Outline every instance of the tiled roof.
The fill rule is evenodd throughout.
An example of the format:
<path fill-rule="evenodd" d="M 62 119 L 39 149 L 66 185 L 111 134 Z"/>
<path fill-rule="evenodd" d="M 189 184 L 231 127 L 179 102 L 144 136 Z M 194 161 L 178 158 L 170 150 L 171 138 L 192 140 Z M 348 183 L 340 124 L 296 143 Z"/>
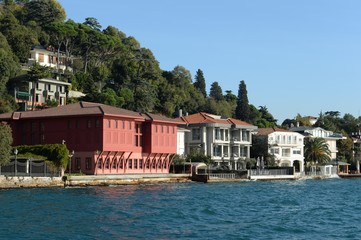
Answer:
<path fill-rule="evenodd" d="M 13 119 L 35 118 L 52 117 L 77 116 L 90 115 L 116 115 L 125 117 L 129 117 L 143 119 L 145 118 L 139 114 L 139 113 L 124 109 L 106 105 L 98 103 L 84 102 L 80 102 L 57 107 L 36 111 L 29 111 L 0 114 L 0 120 Z"/>
<path fill-rule="evenodd" d="M 179 117 L 178 119 L 185 123 L 190 124 L 195 124 L 210 123 L 229 124 L 243 125 L 250 126 L 254 126 L 251 124 L 237 119 L 231 118 L 226 118 L 216 115 L 200 112 L 201 113 L 196 113 L 191 115 Z"/>
<path fill-rule="evenodd" d="M 183 123 L 180 120 L 174 119 L 169 118 L 163 115 L 148 113 L 142 113 L 141 116 L 143 116 L 146 120 L 150 120 L 162 122 L 174 122 L 179 124 Z"/>
<path fill-rule="evenodd" d="M 274 132 L 291 132 L 289 131 L 284 129 L 278 128 L 258 128 L 257 136 L 258 135 L 268 135 Z"/>

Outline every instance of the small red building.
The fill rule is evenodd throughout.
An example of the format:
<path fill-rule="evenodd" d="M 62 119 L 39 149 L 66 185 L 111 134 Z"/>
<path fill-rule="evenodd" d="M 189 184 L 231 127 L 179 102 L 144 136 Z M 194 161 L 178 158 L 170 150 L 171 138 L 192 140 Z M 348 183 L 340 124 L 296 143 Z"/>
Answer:
<path fill-rule="evenodd" d="M 17 112 L 0 114 L 0 121 L 9 122 L 13 132 L 14 146 L 19 145 L 49 144 L 64 143 L 70 151 L 75 151 L 71 159 L 71 171 L 91 174 L 160 173 L 169 173 L 169 168 L 172 157 L 176 154 L 177 138 L 177 127 L 178 121 L 158 115 L 146 113 L 139 113 L 98 103 L 81 102 L 38 111 Z"/>

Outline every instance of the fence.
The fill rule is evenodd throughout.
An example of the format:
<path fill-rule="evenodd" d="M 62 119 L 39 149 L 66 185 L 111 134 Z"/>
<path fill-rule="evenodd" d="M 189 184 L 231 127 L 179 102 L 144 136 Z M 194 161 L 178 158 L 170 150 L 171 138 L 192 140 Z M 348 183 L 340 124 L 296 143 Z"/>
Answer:
<path fill-rule="evenodd" d="M 0 166 L 0 175 L 15 176 L 24 176 L 45 177 L 60 177 L 61 175 L 61 170 L 53 167 L 48 166 L 48 165 L 44 160 L 22 159 L 16 159 L 11 161 L 8 165 L 4 166 Z"/>
<path fill-rule="evenodd" d="M 210 173 L 209 175 L 209 179 L 234 179 L 236 178 L 236 174 L 232 173 Z"/>
<path fill-rule="evenodd" d="M 286 169 L 253 169 L 249 170 L 249 176 L 262 176 L 279 175 L 293 175 L 294 173 L 293 168 L 288 168 Z"/>

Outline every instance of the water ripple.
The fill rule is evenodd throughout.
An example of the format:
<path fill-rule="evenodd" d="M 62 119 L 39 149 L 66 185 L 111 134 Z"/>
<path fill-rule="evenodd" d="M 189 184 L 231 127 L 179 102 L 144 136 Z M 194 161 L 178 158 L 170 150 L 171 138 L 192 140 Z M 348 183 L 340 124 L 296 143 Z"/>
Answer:
<path fill-rule="evenodd" d="M 361 227 L 359 223 L 361 207 L 358 202 L 361 196 L 359 189 L 361 179 L 330 179 L 321 180 L 225 183 L 212 183 L 206 184 L 190 183 L 165 184 L 55 189 L 16 189 L 0 191 L 1 212 L 0 217 L 0 234 L 8 239 L 204 239 L 361 239 Z"/>

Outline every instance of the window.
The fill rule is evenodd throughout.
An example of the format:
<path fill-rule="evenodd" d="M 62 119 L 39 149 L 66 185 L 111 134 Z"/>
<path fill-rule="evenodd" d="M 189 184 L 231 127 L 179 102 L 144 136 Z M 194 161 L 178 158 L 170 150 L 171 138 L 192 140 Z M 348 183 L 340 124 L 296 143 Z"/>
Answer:
<path fill-rule="evenodd" d="M 87 128 L 91 128 L 91 120 L 87 120 Z"/>
<path fill-rule="evenodd" d="M 111 121 L 109 120 L 107 120 L 107 127 L 110 128 L 111 128 Z"/>
<path fill-rule="evenodd" d="M 137 169 L 138 169 L 138 159 L 134 159 L 134 168 Z"/>
<path fill-rule="evenodd" d="M 86 170 L 90 170 L 92 167 L 92 159 L 89 157 L 87 157 L 86 160 L 85 164 L 86 162 L 86 167 L 85 165 L 86 169 Z"/>
<path fill-rule="evenodd" d="M 142 169 L 143 167 L 143 159 L 139 159 L 139 168 Z"/>
<path fill-rule="evenodd" d="M 248 155 L 248 148 L 246 147 L 240 147 L 240 157 L 247 157 Z"/>
<path fill-rule="evenodd" d="M 106 168 L 109 169 L 110 167 L 110 160 L 108 157 L 106 160 Z"/>
<path fill-rule="evenodd" d="M 222 153 L 222 146 L 220 145 L 215 145 L 213 148 L 213 156 L 216 156 L 221 157 Z"/>
<path fill-rule="evenodd" d="M 112 163 L 112 168 L 115 169 L 116 169 L 116 165 L 118 164 L 116 164 L 117 162 L 115 158 Z"/>
<path fill-rule="evenodd" d="M 301 155 L 301 149 L 294 149 L 293 152 L 293 154 L 300 155 Z"/>
<path fill-rule="evenodd" d="M 249 132 L 244 130 L 243 132 L 242 130 L 242 140 L 244 141 L 248 141 L 246 142 L 250 141 Z"/>
<path fill-rule="evenodd" d="M 114 122 L 114 128 L 118 128 L 118 121 L 116 119 Z"/>
<path fill-rule="evenodd" d="M 38 61 L 41 63 L 45 62 L 44 61 L 44 54 L 40 53 L 38 55 Z"/>
<path fill-rule="evenodd" d="M 200 128 L 193 128 L 192 131 L 192 140 L 200 140 Z"/>
<path fill-rule="evenodd" d="M 142 125 L 140 124 L 135 124 L 135 136 L 134 134 L 135 140 L 135 146 L 141 147 L 142 145 Z"/>
<path fill-rule="evenodd" d="M 128 168 L 131 169 L 132 169 L 133 165 L 133 161 L 134 160 L 130 159 L 128 161 Z"/>
<path fill-rule="evenodd" d="M 155 131 L 157 134 L 158 130 L 158 125 L 155 125 Z"/>
<path fill-rule="evenodd" d="M 81 168 L 81 160 L 78 156 L 76 159 L 75 157 L 75 168 L 76 170 L 80 170 Z"/>
<path fill-rule="evenodd" d="M 132 124 L 129 120 L 129 128 L 131 131 L 132 127 Z"/>
<path fill-rule="evenodd" d="M 288 148 L 284 149 L 282 149 L 282 156 L 286 157 L 290 157 L 290 149 Z"/>
<path fill-rule="evenodd" d="M 101 157 L 98 161 L 98 168 L 101 169 L 102 167 L 102 161 Z"/>
<path fill-rule="evenodd" d="M 122 129 L 125 129 L 125 121 L 121 121 L 122 123 Z"/>
<path fill-rule="evenodd" d="M 100 123 L 99 119 L 96 119 L 95 125 L 97 129 L 98 128 L 100 127 Z"/>
<path fill-rule="evenodd" d="M 123 169 L 123 159 L 120 159 L 119 162 L 119 168 Z"/>
<path fill-rule="evenodd" d="M 279 152 L 279 148 L 271 148 L 271 154 L 275 155 L 276 153 L 278 156 Z"/>
<path fill-rule="evenodd" d="M 221 140 L 221 132 L 219 128 L 215 128 L 215 139 L 217 140 Z"/>

